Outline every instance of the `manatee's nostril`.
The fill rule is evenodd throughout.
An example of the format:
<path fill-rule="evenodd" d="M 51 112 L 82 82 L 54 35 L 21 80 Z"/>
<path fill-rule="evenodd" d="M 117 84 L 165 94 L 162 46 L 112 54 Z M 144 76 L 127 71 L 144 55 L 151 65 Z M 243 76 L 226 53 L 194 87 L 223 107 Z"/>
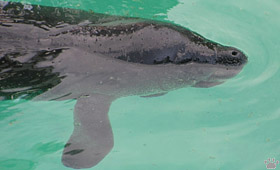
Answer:
<path fill-rule="evenodd" d="M 232 55 L 234 55 L 234 56 L 238 54 L 238 52 L 234 51 L 232 51 Z"/>

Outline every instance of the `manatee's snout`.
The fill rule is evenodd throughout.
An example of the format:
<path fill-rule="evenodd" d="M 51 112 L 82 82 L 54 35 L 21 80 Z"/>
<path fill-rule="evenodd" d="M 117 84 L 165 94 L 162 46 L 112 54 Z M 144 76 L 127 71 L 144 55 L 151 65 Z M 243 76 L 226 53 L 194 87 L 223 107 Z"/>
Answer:
<path fill-rule="evenodd" d="M 220 47 L 215 50 L 217 51 L 216 58 L 216 63 L 224 65 L 231 65 L 233 66 L 238 65 L 242 65 L 246 63 L 247 62 L 247 58 L 245 54 L 239 50 L 235 48 L 231 47 Z"/>

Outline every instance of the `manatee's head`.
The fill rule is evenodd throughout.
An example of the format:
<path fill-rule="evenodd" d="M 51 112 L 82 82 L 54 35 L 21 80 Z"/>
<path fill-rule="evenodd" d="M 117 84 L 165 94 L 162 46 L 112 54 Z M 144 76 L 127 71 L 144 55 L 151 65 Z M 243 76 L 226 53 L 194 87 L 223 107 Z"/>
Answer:
<path fill-rule="evenodd" d="M 235 76 L 239 73 L 247 62 L 247 56 L 240 50 L 236 48 L 227 46 L 223 46 L 219 44 L 215 43 L 209 44 L 209 41 L 208 46 L 204 46 L 198 49 L 195 53 L 193 51 L 191 56 L 189 55 L 181 56 L 181 58 L 174 63 L 186 67 L 184 74 L 188 76 L 182 79 L 187 79 L 190 77 L 189 73 L 196 76 L 192 77 L 194 81 L 193 86 L 198 87 L 211 87 L 222 83 L 226 81 L 226 80 Z"/>
<path fill-rule="evenodd" d="M 247 56 L 240 50 L 234 47 L 226 46 L 221 45 L 217 43 L 211 41 L 205 40 L 203 44 L 198 44 L 200 45 L 194 44 L 191 50 L 187 49 L 184 54 L 176 58 L 178 60 L 173 63 L 186 67 L 185 73 L 186 75 L 190 73 L 196 76 L 192 79 L 194 80 L 193 86 L 198 87 L 211 87 L 222 83 L 226 81 L 226 80 L 235 76 L 241 71 L 243 67 L 247 62 Z M 189 75 L 183 79 L 188 79 Z"/>
<path fill-rule="evenodd" d="M 178 49 L 178 53 L 168 60 L 173 63 L 176 64 L 184 64 L 192 62 L 197 63 L 214 64 L 214 65 L 218 64 L 228 66 L 241 66 L 247 63 L 247 58 L 245 54 L 241 51 L 236 48 L 228 46 L 224 46 L 217 43 L 206 40 L 202 43 L 193 43 L 185 45 Z M 165 61 L 167 60 L 163 58 L 161 60 Z"/>
<path fill-rule="evenodd" d="M 172 48 L 178 52 L 176 53 L 171 50 L 166 48 L 161 50 L 166 51 L 167 55 L 157 55 L 155 58 L 154 63 L 157 64 L 169 63 L 175 65 L 180 65 L 179 69 L 184 70 L 182 74 L 180 79 L 187 83 L 185 84 L 190 84 L 190 81 L 193 81 L 192 85 L 196 87 L 211 87 L 222 83 L 226 80 L 235 76 L 241 71 L 243 67 L 247 62 L 247 56 L 240 50 L 234 47 L 226 46 L 217 43 L 206 39 L 200 36 L 201 35 L 192 34 L 192 36 L 196 36 L 197 39 L 191 39 L 190 43 L 180 45 Z"/>

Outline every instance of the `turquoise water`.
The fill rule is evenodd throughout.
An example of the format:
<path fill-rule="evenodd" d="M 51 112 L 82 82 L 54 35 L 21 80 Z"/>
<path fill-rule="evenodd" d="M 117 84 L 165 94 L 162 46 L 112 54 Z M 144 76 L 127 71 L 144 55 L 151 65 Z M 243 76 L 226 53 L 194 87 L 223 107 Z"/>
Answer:
<path fill-rule="evenodd" d="M 154 98 L 142 98 L 134 96 L 119 99 L 112 104 L 109 114 L 114 134 L 115 145 L 112 151 L 102 162 L 92 169 L 97 170 L 191 170 L 199 169 L 237 170 L 266 170 L 264 160 L 270 157 L 280 161 L 280 135 L 278 131 L 280 116 L 280 99 L 279 95 L 280 71 L 280 43 L 279 39 L 280 33 L 280 2 L 276 0 L 237 0 L 233 1 L 227 0 L 222 1 L 214 0 L 143 0 L 117 1 L 111 0 L 81 1 L 75 0 L 69 1 L 35 0 L 23 2 L 53 6 L 64 6 L 81 9 L 92 10 L 96 12 L 118 15 L 135 16 L 172 22 L 191 29 L 212 40 L 223 44 L 237 47 L 248 55 L 249 61 L 240 74 L 221 85 L 207 89 L 199 88 L 185 88 L 170 92 L 166 95 Z M 49 102 L 51 101 L 37 102 L 20 100 L 0 101 L 0 170 L 65 170 L 70 169 L 63 166 L 60 160 L 63 146 L 73 131 L 73 120 L 72 113 L 76 101 Z"/>

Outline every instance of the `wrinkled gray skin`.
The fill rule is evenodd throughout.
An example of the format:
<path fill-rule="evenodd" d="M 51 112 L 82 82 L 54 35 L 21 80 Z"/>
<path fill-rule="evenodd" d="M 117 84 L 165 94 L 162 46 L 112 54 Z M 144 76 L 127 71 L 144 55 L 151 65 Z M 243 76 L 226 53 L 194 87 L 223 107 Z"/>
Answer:
<path fill-rule="evenodd" d="M 247 59 L 243 53 L 235 48 L 223 46 L 208 40 L 199 35 L 181 27 L 166 23 L 140 19 L 104 15 L 70 9 L 22 5 L 18 3 L 0 2 L 0 70 L 0 99 L 27 98 L 31 96 L 35 100 L 60 100 L 73 99 L 77 100 L 74 113 L 74 130 L 63 152 L 62 161 L 64 165 L 74 168 L 88 168 L 96 165 L 109 153 L 113 146 L 113 134 L 107 114 L 111 103 L 116 99 L 125 96 L 135 95 L 144 96 L 156 96 L 175 89 L 191 86 L 196 87 L 210 87 L 221 83 L 239 73 Z"/>

